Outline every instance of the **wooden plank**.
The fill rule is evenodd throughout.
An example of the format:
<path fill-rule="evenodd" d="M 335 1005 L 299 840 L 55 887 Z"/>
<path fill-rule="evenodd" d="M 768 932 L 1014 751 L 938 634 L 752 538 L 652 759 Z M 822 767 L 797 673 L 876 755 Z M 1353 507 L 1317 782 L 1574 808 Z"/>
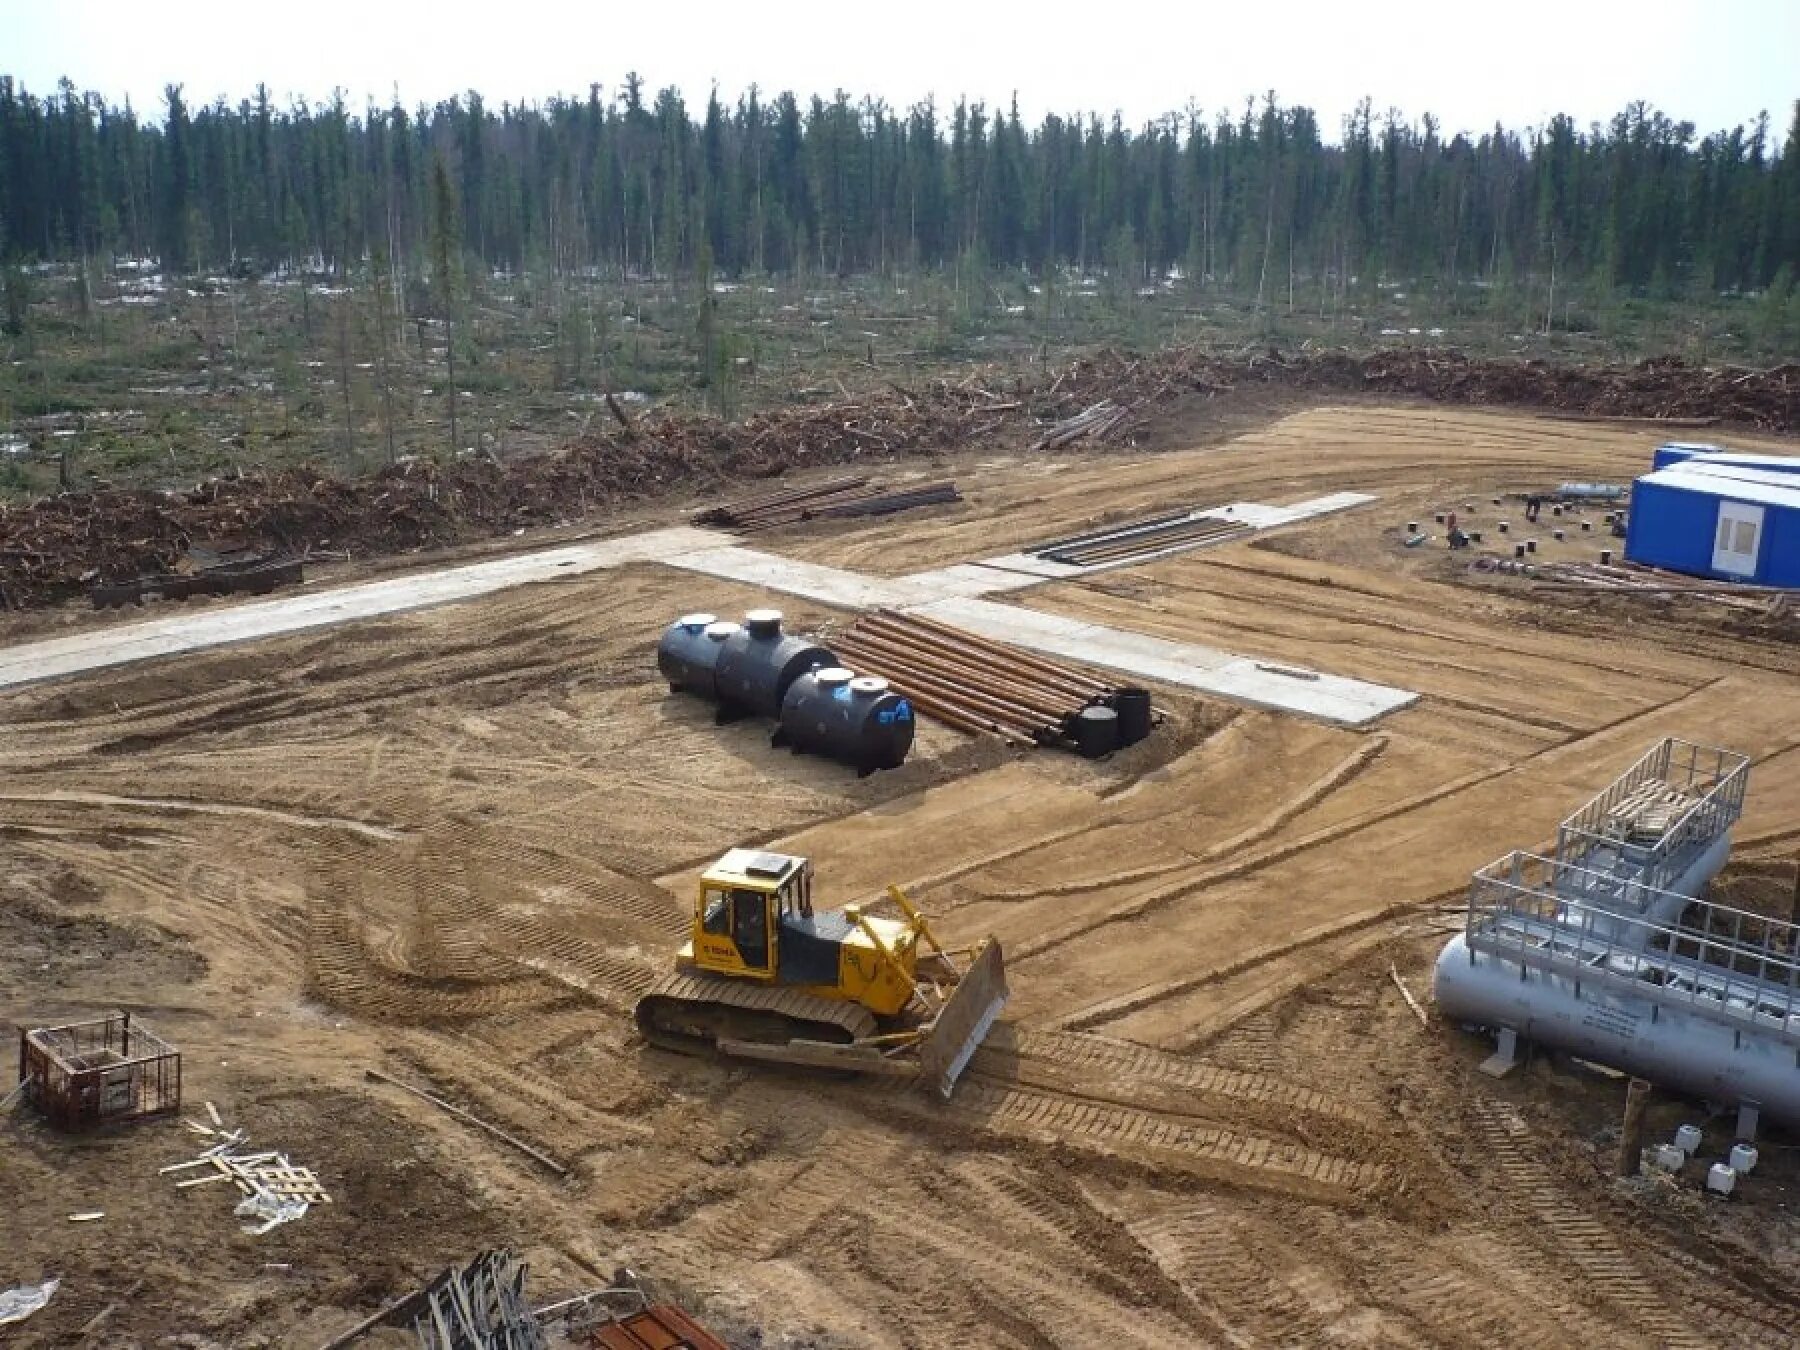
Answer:
<path fill-rule="evenodd" d="M 177 1187 L 183 1189 L 190 1188 L 227 1180 L 235 1181 L 239 1180 L 230 1173 L 220 1172 L 210 1175 L 176 1183 Z"/>
<path fill-rule="evenodd" d="M 1389 977 L 1401 994 L 1406 1004 L 1418 1020 L 1421 1026 L 1429 1026 L 1428 1016 L 1398 973 L 1394 964 L 1390 963 L 1388 971 Z"/>

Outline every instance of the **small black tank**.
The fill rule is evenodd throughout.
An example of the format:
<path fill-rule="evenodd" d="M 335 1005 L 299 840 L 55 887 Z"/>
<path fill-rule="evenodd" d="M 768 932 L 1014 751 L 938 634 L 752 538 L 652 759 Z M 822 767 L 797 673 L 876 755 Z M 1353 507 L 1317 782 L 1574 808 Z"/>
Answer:
<path fill-rule="evenodd" d="M 776 744 L 788 744 L 796 751 L 823 755 L 853 765 L 863 777 L 876 770 L 898 768 L 904 761 L 914 740 L 916 721 L 910 701 L 891 690 L 884 679 L 871 676 L 856 677 L 847 669 L 831 666 L 801 675 L 788 686 L 781 709 L 780 728 L 773 739 Z"/>
<path fill-rule="evenodd" d="M 1098 758 L 1116 750 L 1119 745 L 1119 716 L 1113 709 L 1099 705 L 1093 705 L 1084 708 L 1071 719 L 1073 724 L 1071 730 L 1078 753 L 1087 758 Z"/>
<path fill-rule="evenodd" d="M 671 692 L 687 692 L 709 699 L 716 698 L 716 667 L 724 639 L 737 630 L 737 624 L 720 623 L 714 614 L 692 613 L 680 617 L 665 631 L 658 645 L 657 662 L 659 671 L 668 683 Z"/>
<path fill-rule="evenodd" d="M 783 634 L 780 610 L 761 609 L 748 612 L 744 628 L 725 639 L 716 666 L 716 695 L 721 704 L 721 717 L 751 714 L 775 718 L 780 716 L 783 698 L 796 677 L 816 669 L 838 664 L 829 649 L 798 637 Z"/>
<path fill-rule="evenodd" d="M 1112 705 L 1117 714 L 1118 740 L 1121 747 L 1133 745 L 1147 738 L 1152 728 L 1152 708 L 1150 693 L 1143 688 L 1129 687 L 1118 690 L 1112 700 Z"/>

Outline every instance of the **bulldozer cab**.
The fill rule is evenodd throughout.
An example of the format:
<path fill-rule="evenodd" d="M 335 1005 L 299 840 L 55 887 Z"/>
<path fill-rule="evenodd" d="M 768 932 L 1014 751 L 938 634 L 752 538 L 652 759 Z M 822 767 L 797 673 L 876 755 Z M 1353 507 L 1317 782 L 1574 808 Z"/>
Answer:
<path fill-rule="evenodd" d="M 812 917 L 812 866 L 806 858 L 747 849 L 732 849 L 702 875 L 697 899 L 693 943 L 695 965 L 720 973 L 774 979 L 779 966 L 780 929 L 784 917 Z"/>

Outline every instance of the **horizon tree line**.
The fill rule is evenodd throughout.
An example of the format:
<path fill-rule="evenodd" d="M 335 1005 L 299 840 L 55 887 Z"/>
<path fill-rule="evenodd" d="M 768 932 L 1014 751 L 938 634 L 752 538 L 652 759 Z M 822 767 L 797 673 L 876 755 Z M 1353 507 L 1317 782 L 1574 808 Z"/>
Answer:
<path fill-rule="evenodd" d="M 1231 112 L 1169 114 L 1132 130 L 1115 116 L 1050 114 L 1028 128 L 1017 111 L 960 99 L 945 113 L 930 99 L 900 111 L 878 100 L 747 92 L 728 108 L 712 93 L 697 116 L 674 87 L 653 95 L 633 72 L 615 94 L 491 108 L 477 91 L 409 111 L 397 103 L 353 111 L 340 90 L 327 103 L 276 107 L 263 85 L 250 100 L 190 106 L 180 85 L 167 86 L 158 122 L 65 81 L 43 98 L 0 75 L 0 258 L 12 261 L 154 256 L 168 272 L 309 266 L 344 274 L 370 262 L 409 275 L 439 274 L 451 200 L 457 247 L 489 269 L 613 270 L 634 275 L 889 272 L 967 264 L 1043 274 L 1063 267 L 1146 282 L 1173 274 L 1272 301 L 1301 278 L 1322 294 L 1373 283 L 1504 286 L 1524 276 L 1669 296 L 1791 288 L 1800 265 L 1800 100 L 1779 146 L 1767 119 L 1705 135 L 1640 101 L 1583 130 L 1563 114 L 1536 128 L 1448 136 L 1429 113 L 1415 123 L 1363 100 L 1328 141 L 1313 110 L 1268 94 Z"/>

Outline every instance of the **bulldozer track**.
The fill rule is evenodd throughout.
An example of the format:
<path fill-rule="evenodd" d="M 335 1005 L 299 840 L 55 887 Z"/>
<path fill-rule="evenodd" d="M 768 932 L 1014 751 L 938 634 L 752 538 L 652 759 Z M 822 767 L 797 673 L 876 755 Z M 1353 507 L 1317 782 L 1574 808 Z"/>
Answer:
<path fill-rule="evenodd" d="M 1745 1306 L 1734 1301 L 1728 1306 L 1716 1298 L 1717 1289 L 1709 1289 L 1689 1299 L 1695 1309 L 1698 1321 L 1713 1333 L 1715 1342 L 1759 1350 L 1790 1350 L 1796 1341 L 1791 1324 L 1791 1306 L 1786 1310 L 1770 1307 Z"/>
<path fill-rule="evenodd" d="M 1066 1263 L 1052 1266 L 999 1240 L 995 1232 L 977 1230 L 941 1215 L 934 1224 L 895 1228 L 878 1214 L 872 1220 L 894 1250 L 918 1249 L 932 1255 L 943 1268 L 962 1267 L 969 1283 L 1033 1327 L 1046 1344 L 1069 1350 L 1092 1350 L 1092 1346 L 1139 1347 L 1151 1350 L 1194 1343 L 1197 1328 L 1158 1309 L 1146 1307 L 1132 1314 L 1085 1296 L 1076 1286 Z"/>
<path fill-rule="evenodd" d="M 1175 1282 L 1206 1308 L 1239 1343 L 1253 1345 L 1317 1344 L 1326 1339 L 1327 1322 L 1318 1307 L 1277 1278 L 1268 1261 L 1248 1252 L 1229 1214 L 1205 1202 L 1183 1206 L 1125 1224 L 1128 1231 Z"/>
<path fill-rule="evenodd" d="M 1703 1348 L 1710 1343 L 1674 1313 L 1607 1227 L 1569 1202 L 1562 1187 L 1543 1165 L 1526 1152 L 1530 1129 L 1509 1103 L 1477 1100 L 1469 1109 L 1515 1200 L 1528 1210 L 1535 1227 L 1585 1278 L 1586 1288 L 1629 1315 L 1635 1325 L 1653 1337 L 1659 1346 Z"/>
<path fill-rule="evenodd" d="M 1086 1261 L 1121 1286 L 1143 1293 L 1152 1292 L 1157 1278 L 1166 1284 L 1160 1300 L 1188 1315 L 1211 1321 L 1211 1314 L 1148 1253 L 1120 1220 L 1079 1185 L 1066 1185 L 1042 1176 L 1021 1177 L 1005 1158 L 985 1154 L 962 1162 L 953 1169 L 956 1187 L 980 1198 L 977 1210 L 1002 1226 L 1010 1242 L 1032 1239 L 1044 1260 L 1073 1264 Z"/>
<path fill-rule="evenodd" d="M 735 1251 L 756 1260 L 775 1260 L 803 1244 L 809 1233 L 844 1206 L 846 1195 L 855 1193 L 860 1177 L 890 1174 L 906 1150 L 899 1141 L 841 1140 L 831 1131 L 815 1146 L 820 1155 L 787 1170 L 777 1183 L 748 1192 L 706 1229 L 707 1248 Z M 833 1151 L 840 1144 L 850 1152 L 840 1157 Z"/>
<path fill-rule="evenodd" d="M 472 1058 L 472 1038 L 454 1033 L 416 1032 L 405 1035 L 402 1053 L 427 1077 L 474 1104 L 477 1111 L 555 1153 L 566 1152 L 570 1140 L 590 1149 L 634 1142 L 650 1132 L 643 1124 L 594 1109 L 569 1095 L 565 1088 L 523 1066 L 504 1066 L 490 1057 Z"/>
<path fill-rule="evenodd" d="M 954 1168 L 959 1181 L 984 1197 L 983 1211 L 993 1214 L 1008 1214 L 1019 1221 L 1008 1225 L 1008 1234 L 1016 1238 L 1029 1229 L 1051 1243 L 1081 1251 L 1086 1249 L 1083 1224 L 1069 1213 L 1066 1206 L 1050 1196 L 1040 1185 L 1020 1180 L 1004 1167 L 995 1165 L 991 1159 L 980 1158 Z"/>
<path fill-rule="evenodd" d="M 505 1082 L 517 1081 L 520 1086 L 514 1095 L 521 1101 L 541 1103 L 547 1121 L 566 1115 L 571 1121 L 564 1134 L 569 1146 L 581 1151 L 612 1147 L 641 1139 L 652 1133 L 633 1109 L 644 1089 L 632 1066 L 613 1055 L 604 1060 L 604 1072 L 597 1074 L 585 1066 L 579 1071 L 548 1073 L 535 1065 L 529 1051 L 520 1054 L 509 1047 L 504 1026 L 518 1015 L 482 1019 L 455 1033 L 459 1045 L 504 1056 L 496 1077 Z M 559 1021 L 556 1012 L 527 1014 L 519 1021 Z M 583 1007 L 574 1010 L 591 1018 L 594 1010 Z M 482 1057 L 482 1065 L 495 1063 L 491 1055 Z"/>
<path fill-rule="evenodd" d="M 1454 1237 L 1446 1240 L 1384 1224 L 1370 1224 L 1349 1233 L 1334 1234 L 1330 1244 L 1344 1263 L 1382 1273 L 1383 1300 L 1405 1314 L 1435 1345 L 1468 1338 L 1480 1344 L 1534 1350 L 1554 1350 L 1572 1343 L 1600 1345 L 1619 1340 L 1620 1326 L 1567 1295 L 1566 1274 L 1546 1268 L 1518 1279 L 1519 1252 L 1509 1251 L 1505 1260 L 1483 1259 L 1460 1250 Z"/>
<path fill-rule="evenodd" d="M 647 1156 L 621 1152 L 596 1168 L 598 1188 L 594 1214 L 605 1222 L 619 1224 L 645 1224 L 678 1205 L 682 1198 L 711 1181 L 716 1170 L 692 1155 L 659 1153 Z"/>
<path fill-rule="evenodd" d="M 1237 1342 L 1247 1345 L 1303 1345 L 1325 1340 L 1325 1321 L 1311 1304 L 1274 1279 L 1270 1266 L 1245 1252 L 1243 1243 L 1212 1207 L 1199 1203 L 1131 1222 L 1125 1228 L 1166 1273 L 1214 1316 Z"/>
<path fill-rule="evenodd" d="M 460 1020 L 550 1005 L 569 998 L 566 990 L 535 975 L 490 980 L 477 984 L 457 984 L 415 976 L 385 967 L 354 933 L 347 915 L 339 906 L 320 901 L 312 916 L 306 949 L 307 984 L 315 994 L 328 1003 L 365 1016 L 398 1021 Z"/>
<path fill-rule="evenodd" d="M 635 1001 L 656 982 L 657 970 L 647 959 L 607 951 L 540 918 L 500 918 L 492 924 L 491 931 L 505 941 L 493 945 L 505 960 L 576 989 L 602 1005 L 617 1011 L 628 1011 Z"/>
<path fill-rule="evenodd" d="M 821 998 L 788 988 L 755 984 L 749 981 L 676 970 L 666 975 L 645 992 L 637 1005 L 639 1027 L 647 1041 L 662 1048 L 690 1054 L 715 1054 L 713 1043 L 677 1032 L 653 1031 L 649 1023 L 660 1007 L 717 1007 L 782 1019 L 793 1025 L 788 1038 L 816 1039 L 820 1026 L 838 1030 L 846 1043 L 874 1035 L 878 1022 L 868 1010 L 855 1003 Z"/>
<path fill-rule="evenodd" d="M 1221 1181 L 1329 1201 L 1345 1201 L 1378 1193 L 1389 1179 L 1386 1167 L 1326 1153 L 1296 1144 L 1238 1132 L 1169 1112 L 1153 1112 L 1055 1093 L 1002 1085 L 980 1080 L 963 1082 L 947 1107 L 924 1109 L 998 1133 L 1075 1146 L 1114 1156 L 1131 1157 Z"/>
<path fill-rule="evenodd" d="M 1156 1103 L 1131 1100 L 1146 1085 L 1172 1089 L 1270 1117 L 1291 1120 L 1297 1115 L 1376 1133 L 1379 1127 L 1374 1117 L 1359 1108 L 1311 1088 L 1266 1075 L 1187 1059 L 1150 1048 L 1097 1035 L 1020 1027 L 1011 1029 L 1011 1050 L 991 1043 L 976 1054 L 973 1073 L 991 1080 L 1003 1078 L 1009 1057 L 1021 1067 L 1039 1064 L 1072 1072 L 1054 1085 L 1072 1093 L 1158 1109 Z"/>

